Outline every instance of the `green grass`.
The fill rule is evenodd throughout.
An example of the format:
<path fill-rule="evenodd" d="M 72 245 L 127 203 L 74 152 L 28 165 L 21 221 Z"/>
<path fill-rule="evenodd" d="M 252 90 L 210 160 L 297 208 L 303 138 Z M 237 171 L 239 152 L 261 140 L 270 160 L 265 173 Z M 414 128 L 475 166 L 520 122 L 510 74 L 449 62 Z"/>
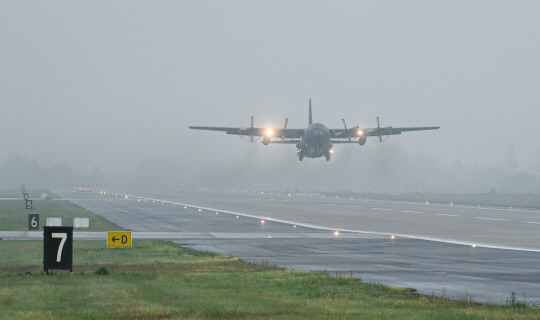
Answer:
<path fill-rule="evenodd" d="M 373 284 L 365 284 L 354 278 L 330 276 L 326 273 L 293 271 L 247 263 L 237 259 L 188 249 L 163 241 L 135 241 L 132 249 L 107 249 L 102 241 L 75 241 L 74 246 L 74 275 L 69 276 L 68 272 L 56 271 L 47 277 L 42 274 L 40 265 L 42 241 L 0 241 L 1 264 L 0 277 L 0 319 L 233 319 L 249 318 L 266 319 L 389 319 L 539 319 L 540 310 L 519 306 L 510 307 L 485 305 L 416 295 L 407 290 L 395 289 Z M 107 276 L 95 273 L 102 266 L 110 272 Z M 33 273 L 25 277 L 27 270 Z"/>
<path fill-rule="evenodd" d="M 0 200 L 0 231 L 23 231 L 28 230 L 28 214 L 40 214 L 40 231 L 46 223 L 46 217 L 62 217 L 62 222 L 64 226 L 69 226 L 73 225 L 73 217 L 88 217 L 90 222 L 90 227 L 76 230 L 85 231 L 104 231 L 121 230 L 123 229 L 99 216 L 72 203 L 64 200 L 59 200 L 53 195 L 52 200 L 39 199 L 33 201 L 33 209 L 25 210 L 25 202 L 19 193 L 21 200 Z M 4 190 L 4 194 L 0 193 L 0 197 L 9 197 Z M 52 193 L 46 192 L 50 195 Z"/>

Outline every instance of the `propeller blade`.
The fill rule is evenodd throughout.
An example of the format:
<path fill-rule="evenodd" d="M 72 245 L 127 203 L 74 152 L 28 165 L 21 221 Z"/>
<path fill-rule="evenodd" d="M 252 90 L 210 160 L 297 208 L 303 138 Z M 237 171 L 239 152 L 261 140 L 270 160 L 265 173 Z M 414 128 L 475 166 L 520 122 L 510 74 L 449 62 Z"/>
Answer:
<path fill-rule="evenodd" d="M 284 127 L 282 133 L 282 142 L 284 139 L 285 131 L 287 127 L 288 122 L 288 118 L 286 118 L 285 121 Z"/>
<path fill-rule="evenodd" d="M 254 116 L 251 116 L 251 120 L 250 135 L 250 142 L 253 142 L 254 140 L 253 134 L 254 128 Z"/>
<path fill-rule="evenodd" d="M 381 127 L 380 126 L 380 120 L 378 116 L 376 117 L 377 125 L 377 135 L 379 139 L 379 142 L 383 142 L 382 135 L 381 137 L 380 131 Z"/>
<path fill-rule="evenodd" d="M 347 133 L 347 129 L 348 131 L 345 120 L 344 119 L 343 117 L 342 119 L 341 119 L 344 126 L 345 132 L 346 133 Z M 350 140 L 351 142 L 351 137 L 347 134 L 349 142 Z"/>

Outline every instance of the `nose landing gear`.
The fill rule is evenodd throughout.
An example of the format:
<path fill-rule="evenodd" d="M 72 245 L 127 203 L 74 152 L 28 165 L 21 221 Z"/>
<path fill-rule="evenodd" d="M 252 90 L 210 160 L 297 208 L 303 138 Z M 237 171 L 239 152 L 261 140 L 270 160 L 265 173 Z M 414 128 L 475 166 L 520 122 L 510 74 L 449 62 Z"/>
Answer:
<path fill-rule="evenodd" d="M 304 154 L 302 150 L 298 144 L 297 147 L 297 154 L 299 158 L 299 161 L 302 161 L 304 157 Z"/>

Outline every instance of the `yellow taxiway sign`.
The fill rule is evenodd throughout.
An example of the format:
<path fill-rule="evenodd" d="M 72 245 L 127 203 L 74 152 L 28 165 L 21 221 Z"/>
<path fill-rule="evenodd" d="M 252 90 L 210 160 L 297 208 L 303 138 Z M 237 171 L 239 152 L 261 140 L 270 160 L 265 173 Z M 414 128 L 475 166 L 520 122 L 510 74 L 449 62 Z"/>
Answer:
<path fill-rule="evenodd" d="M 121 231 L 119 232 L 108 232 L 107 235 L 107 246 L 110 247 L 131 247 L 132 245 L 131 233 L 130 231 L 124 232 L 125 231 Z"/>

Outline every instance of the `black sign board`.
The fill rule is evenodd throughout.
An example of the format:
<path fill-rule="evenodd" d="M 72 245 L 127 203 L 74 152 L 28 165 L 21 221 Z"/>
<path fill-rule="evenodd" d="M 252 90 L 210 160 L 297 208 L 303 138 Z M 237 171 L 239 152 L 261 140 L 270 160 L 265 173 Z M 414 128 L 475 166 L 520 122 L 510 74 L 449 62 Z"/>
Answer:
<path fill-rule="evenodd" d="M 47 273 L 52 269 L 59 270 L 70 270 L 72 273 L 73 247 L 73 227 L 60 227 L 44 226 L 44 272 Z"/>
<path fill-rule="evenodd" d="M 39 214 L 29 214 L 28 217 L 28 230 L 39 230 Z"/>
<path fill-rule="evenodd" d="M 26 192 L 23 194 L 24 200 L 28 201 L 29 199 L 29 194 Z"/>
<path fill-rule="evenodd" d="M 32 209 L 33 207 L 33 200 L 26 200 L 26 209 Z"/>

